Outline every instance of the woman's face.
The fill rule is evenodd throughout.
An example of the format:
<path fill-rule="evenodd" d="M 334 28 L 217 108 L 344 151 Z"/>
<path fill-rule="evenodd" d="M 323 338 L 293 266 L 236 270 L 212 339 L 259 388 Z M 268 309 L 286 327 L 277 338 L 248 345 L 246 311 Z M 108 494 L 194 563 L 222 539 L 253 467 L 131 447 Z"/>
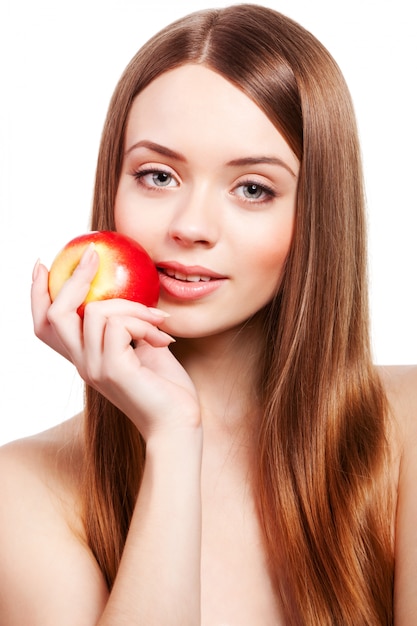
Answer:
<path fill-rule="evenodd" d="M 203 66 L 188 64 L 170 71 L 155 79 L 134 101 L 128 120 L 122 171 L 115 204 L 116 230 L 134 238 L 146 248 L 159 270 L 161 289 L 159 307 L 171 314 L 163 328 L 177 337 L 198 337 L 212 335 L 240 325 L 271 300 L 279 285 L 292 237 L 299 163 L 287 143 L 259 107 L 241 91 L 215 72 Z"/>

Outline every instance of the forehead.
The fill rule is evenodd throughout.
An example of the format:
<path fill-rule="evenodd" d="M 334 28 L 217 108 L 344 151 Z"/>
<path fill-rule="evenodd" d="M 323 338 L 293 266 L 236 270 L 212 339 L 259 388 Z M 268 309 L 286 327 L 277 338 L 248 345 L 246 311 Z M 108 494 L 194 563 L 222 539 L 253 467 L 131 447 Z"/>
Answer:
<path fill-rule="evenodd" d="M 126 146 L 143 138 L 164 143 L 168 142 L 174 146 L 197 142 L 211 145 L 216 143 L 220 146 L 227 146 L 246 151 L 279 151 L 290 160 L 292 166 L 297 167 L 298 161 L 285 140 L 260 107 L 241 90 L 216 72 L 202 65 L 187 64 L 164 73 L 152 81 L 135 99 L 132 105 L 128 120 L 126 139 Z"/>

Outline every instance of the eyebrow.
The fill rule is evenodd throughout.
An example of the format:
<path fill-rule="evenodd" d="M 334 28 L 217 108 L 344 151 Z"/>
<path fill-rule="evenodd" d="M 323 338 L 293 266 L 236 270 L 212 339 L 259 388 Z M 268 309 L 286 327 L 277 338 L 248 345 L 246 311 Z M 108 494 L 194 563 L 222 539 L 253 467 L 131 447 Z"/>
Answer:
<path fill-rule="evenodd" d="M 125 155 L 127 155 L 135 149 L 142 147 L 146 148 L 161 155 L 169 157 L 182 162 L 186 162 L 186 158 L 181 154 L 167 147 L 151 141 L 147 140 L 141 140 L 134 144 L 126 150 Z"/>
<path fill-rule="evenodd" d="M 282 159 L 278 157 L 265 156 L 259 155 L 261 156 L 244 157 L 232 160 L 226 163 L 227 166 L 235 167 L 262 164 L 266 164 L 277 165 L 287 170 L 292 176 L 296 178 L 296 175 L 290 166 Z M 147 140 L 140 140 L 126 150 L 125 155 L 127 155 L 135 149 L 143 147 L 162 155 L 176 160 L 182 162 L 186 162 L 185 156 L 163 145 Z"/>
<path fill-rule="evenodd" d="M 243 166 L 261 164 L 268 164 L 277 165 L 284 168 L 294 177 L 296 177 L 295 173 L 289 165 L 282 159 L 277 157 L 263 156 L 255 156 L 253 157 L 245 157 L 232 160 L 227 163 L 228 166 Z"/>

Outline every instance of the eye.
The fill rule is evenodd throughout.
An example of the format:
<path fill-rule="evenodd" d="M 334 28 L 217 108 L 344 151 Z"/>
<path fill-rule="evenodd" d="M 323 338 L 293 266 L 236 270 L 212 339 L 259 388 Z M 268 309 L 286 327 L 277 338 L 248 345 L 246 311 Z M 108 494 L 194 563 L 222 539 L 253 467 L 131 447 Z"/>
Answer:
<path fill-rule="evenodd" d="M 252 184 L 247 185 L 243 186 L 243 195 L 247 198 L 251 198 L 258 199 L 263 196 L 264 190 L 260 185 Z"/>
<path fill-rule="evenodd" d="M 277 195 L 275 191 L 266 185 L 251 181 L 246 181 L 240 183 L 234 190 L 235 195 L 236 195 L 244 200 L 247 200 L 257 202 L 265 202 L 273 198 Z"/>
<path fill-rule="evenodd" d="M 170 172 L 161 169 L 153 168 L 145 168 L 147 169 L 139 170 L 134 172 L 134 176 L 139 183 L 144 186 L 151 189 L 154 188 L 175 187 L 178 186 L 178 182 Z"/>

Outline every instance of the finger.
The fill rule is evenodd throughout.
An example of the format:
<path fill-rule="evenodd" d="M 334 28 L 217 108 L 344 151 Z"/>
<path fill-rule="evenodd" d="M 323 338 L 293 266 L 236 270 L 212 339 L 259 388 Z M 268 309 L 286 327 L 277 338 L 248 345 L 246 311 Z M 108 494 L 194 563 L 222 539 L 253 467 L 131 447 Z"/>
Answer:
<path fill-rule="evenodd" d="M 126 319 L 133 318 L 148 324 L 157 326 L 169 315 L 155 308 L 149 308 L 142 304 L 132 301 L 121 299 L 111 299 L 106 300 L 93 302 L 88 303 L 84 310 L 83 330 L 84 340 L 84 348 L 94 358 L 100 358 L 103 348 L 103 338 L 104 328 L 109 321 L 117 317 Z M 131 336 L 128 343 L 133 342 Z M 139 340 L 136 336 L 135 340 Z M 148 328 L 144 326 L 142 328 Z"/>
<path fill-rule="evenodd" d="M 143 304 L 130 300 L 115 298 L 110 299 L 90 302 L 85 306 L 84 313 L 84 319 L 90 316 L 98 315 L 109 318 L 118 315 L 122 315 L 136 317 L 157 325 L 169 317 L 169 314 L 157 308 L 149 307 Z"/>
<path fill-rule="evenodd" d="M 78 265 L 71 276 L 64 284 L 47 312 L 47 318 L 65 349 L 71 356 L 72 361 L 78 368 L 82 362 L 83 354 L 83 340 L 82 321 L 77 311 L 87 295 L 99 265 L 99 257 L 92 244 L 84 252 Z"/>
<path fill-rule="evenodd" d="M 145 342 L 154 347 L 165 347 L 171 343 L 173 339 L 150 322 L 129 316 L 115 315 L 108 317 L 98 314 L 99 307 L 95 307 L 97 311 L 95 315 L 88 314 L 84 316 L 83 335 L 84 346 L 83 355 L 83 362 L 78 368 L 81 375 L 86 381 L 95 386 L 99 385 L 103 379 L 117 379 L 120 372 L 121 362 L 123 362 L 123 367 L 132 370 L 132 364 L 135 370 L 138 365 L 138 359 L 132 349 L 134 343 Z M 126 358 L 126 354 L 128 359 L 133 359 L 129 362 Z"/>
<path fill-rule="evenodd" d="M 104 352 L 114 353 L 123 349 L 130 348 L 132 341 L 136 344 L 144 342 L 154 347 L 166 347 L 175 340 L 169 335 L 152 324 L 143 320 L 131 317 L 116 316 L 108 319 L 105 325 L 103 337 L 103 348 Z"/>
<path fill-rule="evenodd" d="M 48 270 L 38 259 L 33 270 L 31 293 L 31 307 L 34 329 L 37 336 L 42 339 L 46 329 L 49 325 L 47 318 L 47 312 L 51 304 L 51 302 L 48 290 Z"/>
<path fill-rule="evenodd" d="M 33 272 L 33 280 L 31 290 L 31 307 L 34 331 L 38 338 L 64 357 L 70 360 L 69 354 L 51 326 L 48 319 L 48 311 L 51 305 L 51 302 L 48 289 L 48 269 L 37 260 Z"/>
<path fill-rule="evenodd" d="M 94 248 L 94 244 L 90 244 L 84 251 L 79 263 L 68 280 L 63 285 L 54 301 L 54 311 L 59 315 L 61 312 L 76 311 L 86 298 L 91 286 L 91 284 L 99 268 L 99 256 Z"/>
<path fill-rule="evenodd" d="M 149 308 L 142 304 L 128 300 L 114 299 L 88 303 L 84 310 L 84 319 L 83 330 L 85 351 L 92 362 L 97 362 L 101 359 L 104 348 L 103 339 L 105 327 L 113 320 L 115 325 L 120 324 L 132 331 L 135 327 L 136 337 L 129 334 L 124 336 L 124 343 L 135 347 L 137 343 L 144 339 L 155 345 L 168 345 L 174 340 L 170 336 L 157 330 L 156 326 L 166 319 L 167 314 L 157 309 Z M 137 321 L 136 327 L 133 320 Z M 150 329 L 155 328 L 153 333 Z"/>

